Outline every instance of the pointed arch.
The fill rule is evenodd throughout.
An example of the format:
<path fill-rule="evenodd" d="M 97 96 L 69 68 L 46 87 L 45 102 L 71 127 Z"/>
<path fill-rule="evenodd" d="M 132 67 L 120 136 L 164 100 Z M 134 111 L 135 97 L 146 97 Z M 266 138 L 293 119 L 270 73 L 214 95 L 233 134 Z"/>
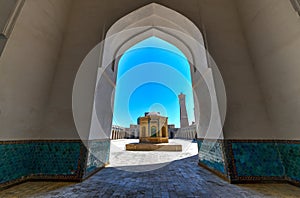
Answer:
<path fill-rule="evenodd" d="M 118 58 L 129 48 L 139 42 L 151 36 L 155 36 L 164 40 L 172 44 L 185 54 L 190 64 L 195 67 L 194 72 L 199 72 L 192 74 L 192 83 L 194 89 L 200 86 L 202 80 L 204 80 L 208 88 L 205 96 L 199 90 L 194 92 L 195 109 L 199 109 L 200 105 L 212 106 L 213 109 L 204 109 L 206 114 L 203 118 L 199 119 L 201 110 L 195 112 L 195 120 L 198 126 L 202 126 L 200 137 L 207 137 L 207 134 L 212 134 L 213 137 L 216 137 L 216 133 L 220 132 L 221 125 L 221 120 L 212 72 L 213 71 L 209 68 L 207 54 L 201 32 L 189 19 L 179 13 L 164 6 L 155 3 L 151 3 L 121 18 L 111 26 L 107 32 L 103 48 L 100 51 L 100 64 L 98 70 L 98 79 L 96 83 L 95 98 L 101 96 L 112 95 L 117 74 L 116 70 L 110 71 L 106 70 L 107 66 L 118 64 Z M 106 134 L 112 122 L 112 111 L 107 111 L 106 107 L 101 107 L 94 103 L 91 122 L 90 133 L 90 138 L 94 134 L 98 133 L 103 130 L 102 134 Z M 101 88 L 99 78 L 105 70 L 106 77 L 112 86 L 109 88 Z M 210 103 L 200 104 L 198 98 L 207 97 L 202 101 L 213 101 Z M 93 100 L 96 101 L 105 101 L 109 98 L 106 97 L 102 100 Z M 212 121 L 219 124 L 211 126 Z M 101 94 L 96 92 L 100 90 L 104 90 Z M 111 113 L 111 116 L 107 116 L 107 113 Z M 205 76 L 200 75 L 205 74 Z"/>
<path fill-rule="evenodd" d="M 179 13 L 164 6 L 154 3 L 152 3 L 136 10 L 121 18 L 111 26 L 107 32 L 105 39 L 106 42 L 104 46 L 103 55 L 102 66 L 107 66 L 114 60 L 122 55 L 126 50 L 140 41 L 152 36 L 155 36 L 164 40 L 174 45 L 183 52 L 191 64 L 193 64 L 200 71 L 205 71 L 208 67 L 205 47 L 203 37 L 200 31 L 195 24 L 194 24 L 186 17 Z"/>
<path fill-rule="evenodd" d="M 121 18 L 111 26 L 107 32 L 106 37 L 109 37 L 122 31 L 138 27 L 148 26 L 155 27 L 165 27 L 184 32 L 193 37 L 194 39 L 199 41 L 203 39 L 202 35 L 200 31 L 195 24 L 186 17 L 178 12 L 166 7 L 156 3 L 151 3 L 147 5 L 136 10 Z"/>
<path fill-rule="evenodd" d="M 191 64 L 196 67 L 198 72 L 193 72 L 192 77 L 192 82 L 196 97 L 194 98 L 196 111 L 200 106 L 208 108 L 200 108 L 199 112 L 195 111 L 196 125 L 202 127 L 200 133 L 197 127 L 197 137 L 214 139 L 223 138 L 217 134 L 222 127 L 218 105 L 214 81 L 211 68 L 209 68 L 207 54 L 205 49 L 202 35 L 199 29 L 186 17 L 175 11 L 158 4 L 153 3 L 136 10 L 118 20 L 107 32 L 105 40 L 94 48 L 83 61 L 75 79 L 73 91 L 73 113 L 76 127 L 82 140 L 89 140 L 84 142 L 88 144 L 90 140 L 104 139 L 109 139 L 111 131 L 113 112 L 110 108 L 116 79 L 116 71 L 112 71 L 108 66 L 112 65 L 118 56 L 138 42 L 151 36 L 156 36 L 174 45 L 185 54 Z M 96 85 L 94 91 L 85 91 L 86 87 L 92 87 Z M 208 88 L 206 93 L 203 94 L 202 88 Z M 204 111 L 204 116 L 199 120 L 200 114 L 203 115 L 200 111 Z M 202 82 L 208 86 L 200 88 Z M 81 102 L 87 98 L 85 105 Z M 211 122 L 218 123 L 212 127 Z M 202 101 L 196 98 L 205 97 Z M 114 136 L 118 135 L 114 132 Z M 209 102 L 202 102 L 207 100 Z"/>

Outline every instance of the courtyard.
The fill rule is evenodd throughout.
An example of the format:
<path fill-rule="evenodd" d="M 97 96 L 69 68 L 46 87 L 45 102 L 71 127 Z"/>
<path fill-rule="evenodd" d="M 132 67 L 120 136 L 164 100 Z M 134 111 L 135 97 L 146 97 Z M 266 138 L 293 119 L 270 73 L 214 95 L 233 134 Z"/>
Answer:
<path fill-rule="evenodd" d="M 0 192 L 0 197 L 84 197 L 173 197 L 272 197 L 297 197 L 300 193 L 300 189 L 294 186 L 286 184 L 254 184 L 236 185 L 230 184 L 212 173 L 197 165 L 197 144 L 189 140 L 171 139 L 171 143 L 175 142 L 183 145 L 183 152 L 169 152 L 153 151 L 147 152 L 125 151 L 125 144 L 137 142 L 139 140 L 131 139 L 121 139 L 119 140 L 112 140 L 111 145 L 110 164 L 104 169 L 87 179 L 81 183 L 57 182 L 27 182 L 13 187 Z"/>

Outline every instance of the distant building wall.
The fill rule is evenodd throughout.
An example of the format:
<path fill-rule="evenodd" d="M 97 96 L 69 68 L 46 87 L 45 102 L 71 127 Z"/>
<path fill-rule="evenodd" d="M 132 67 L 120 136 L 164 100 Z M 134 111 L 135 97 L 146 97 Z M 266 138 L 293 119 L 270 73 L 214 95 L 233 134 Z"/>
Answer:
<path fill-rule="evenodd" d="M 194 139 L 198 136 L 196 136 L 197 132 L 197 127 L 194 123 L 194 125 L 191 125 L 187 127 L 179 128 L 177 132 L 176 133 L 175 138 L 190 139 Z"/>

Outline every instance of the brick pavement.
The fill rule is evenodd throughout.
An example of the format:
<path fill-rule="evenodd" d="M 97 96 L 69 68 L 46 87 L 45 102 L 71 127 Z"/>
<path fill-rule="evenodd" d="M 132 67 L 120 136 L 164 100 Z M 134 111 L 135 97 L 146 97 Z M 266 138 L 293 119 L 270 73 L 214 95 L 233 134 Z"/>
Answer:
<path fill-rule="evenodd" d="M 111 165 L 96 174 L 83 182 L 61 189 L 48 192 L 34 197 L 126 197 L 173 197 L 222 197 L 267 197 L 253 190 L 230 184 L 197 165 L 197 155 L 195 155 L 197 148 L 195 144 L 188 144 L 184 146 L 184 151 L 181 153 L 159 152 L 129 153 L 123 150 L 123 145 L 121 145 L 127 142 L 113 142 L 111 160 L 114 160 Z"/>

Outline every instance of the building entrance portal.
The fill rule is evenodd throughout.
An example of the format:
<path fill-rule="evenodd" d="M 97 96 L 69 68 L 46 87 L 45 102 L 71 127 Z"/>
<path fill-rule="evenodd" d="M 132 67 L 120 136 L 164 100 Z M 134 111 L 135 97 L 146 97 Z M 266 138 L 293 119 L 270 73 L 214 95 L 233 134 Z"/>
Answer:
<path fill-rule="evenodd" d="M 116 82 L 120 58 L 129 48 L 142 41 L 151 37 L 156 37 L 165 41 L 173 45 L 179 49 L 188 61 L 192 84 L 194 105 L 195 122 L 191 125 L 194 130 L 192 137 L 196 133 L 198 138 L 223 139 L 222 127 L 222 123 L 224 119 L 226 110 L 218 105 L 218 100 L 217 95 L 218 91 L 215 87 L 215 80 L 212 73 L 214 71 L 218 72 L 212 61 L 207 61 L 209 57 L 204 46 L 204 41 L 201 33 L 197 27 L 188 19 L 184 16 L 170 9 L 160 5 L 152 3 L 129 14 L 119 20 L 111 26 L 106 35 L 105 41 L 98 45 L 86 58 L 81 67 L 77 75 L 73 95 L 80 95 L 80 90 L 85 86 L 75 86 L 84 83 L 91 83 L 86 74 L 96 70 L 97 76 L 95 87 L 94 100 L 92 104 L 91 118 L 89 132 L 83 129 L 87 126 L 82 122 L 81 113 L 86 110 L 80 107 L 81 102 L 76 97 L 74 100 L 74 118 L 79 133 L 82 139 L 89 143 L 86 147 L 90 148 L 92 142 L 99 140 L 109 140 L 111 136 L 111 132 L 114 104 L 114 97 L 116 86 Z M 159 121 L 157 124 L 150 123 L 146 124 L 139 128 L 140 131 L 139 136 L 141 143 L 152 142 L 157 143 L 168 142 L 169 135 L 168 126 Z M 182 119 L 185 128 L 191 127 L 187 119 Z M 101 160 L 104 151 L 93 155 Z M 91 61 L 99 64 L 97 68 L 92 68 Z M 181 138 L 186 136 L 177 136 L 172 133 L 175 138 Z M 182 110 L 180 114 L 187 114 L 186 110 Z M 95 58 L 99 53 L 101 58 Z M 93 154 L 94 148 L 89 151 Z M 210 67 L 208 66 L 208 62 L 210 62 Z"/>

